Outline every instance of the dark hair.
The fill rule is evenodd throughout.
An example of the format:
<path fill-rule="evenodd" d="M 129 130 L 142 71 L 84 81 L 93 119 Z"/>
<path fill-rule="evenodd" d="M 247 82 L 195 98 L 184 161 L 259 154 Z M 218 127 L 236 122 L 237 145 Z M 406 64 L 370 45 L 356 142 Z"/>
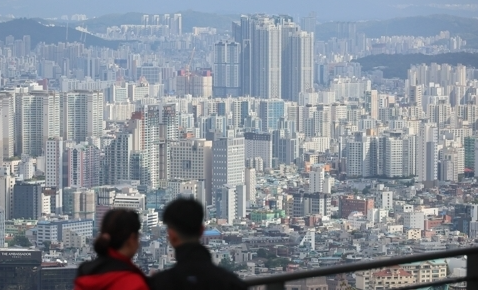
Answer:
<path fill-rule="evenodd" d="M 198 238 L 201 236 L 202 226 L 204 215 L 203 207 L 200 203 L 193 199 L 180 198 L 175 200 L 168 204 L 163 214 L 163 222 L 169 227 L 173 229 L 179 233 L 183 238 Z"/>
<path fill-rule="evenodd" d="M 95 240 L 94 247 L 95 252 L 100 256 L 106 256 L 109 248 L 111 248 L 116 250 L 121 248 L 131 235 L 132 234 L 137 234 L 141 227 L 140 217 L 136 211 L 125 209 L 112 209 L 105 214 L 102 221 L 99 237 Z"/>

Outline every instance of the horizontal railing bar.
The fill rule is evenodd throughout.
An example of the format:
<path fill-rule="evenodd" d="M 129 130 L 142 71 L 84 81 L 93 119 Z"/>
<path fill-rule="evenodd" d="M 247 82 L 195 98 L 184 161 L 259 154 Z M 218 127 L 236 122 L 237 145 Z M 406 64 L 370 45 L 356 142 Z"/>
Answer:
<path fill-rule="evenodd" d="M 418 254 L 394 258 L 360 262 L 343 265 L 339 265 L 311 270 L 284 274 L 280 274 L 257 278 L 247 279 L 243 281 L 249 286 L 255 286 L 303 279 L 315 277 L 319 277 L 366 270 L 393 266 L 402 264 L 406 264 L 423 261 L 447 258 L 452 257 L 475 254 L 478 254 L 478 247 L 472 247 L 470 248 L 464 248 L 435 252 Z"/>
<path fill-rule="evenodd" d="M 412 290 L 424 288 L 451 284 L 459 283 L 468 281 L 470 280 L 466 278 L 468 277 L 460 277 L 458 278 L 453 278 L 445 279 L 437 281 L 412 285 L 394 289 L 395 290 Z"/>

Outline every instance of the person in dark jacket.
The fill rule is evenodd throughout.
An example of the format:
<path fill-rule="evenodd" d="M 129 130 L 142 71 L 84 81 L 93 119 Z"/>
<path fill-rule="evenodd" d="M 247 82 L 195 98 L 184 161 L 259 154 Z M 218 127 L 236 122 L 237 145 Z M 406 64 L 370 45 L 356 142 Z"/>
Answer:
<path fill-rule="evenodd" d="M 234 274 L 213 264 L 209 250 L 200 244 L 200 239 L 204 230 L 203 221 L 204 215 L 202 205 L 193 199 L 177 199 L 169 204 L 166 208 L 163 214 L 163 221 L 167 226 L 168 239 L 175 250 L 176 264 L 170 269 L 154 274 L 151 278 L 151 289 L 156 290 L 189 289 L 212 290 L 219 289 L 223 290 L 232 289 L 243 290 L 247 289 L 245 283 Z"/>
<path fill-rule="evenodd" d="M 101 231 L 99 236 L 95 241 L 94 248 L 98 256 L 95 260 L 83 263 L 79 267 L 75 281 L 75 290 L 137 290 L 149 290 L 147 279 L 140 269 L 135 266 L 131 260 L 136 253 L 139 247 L 139 232 L 141 225 L 139 216 L 135 211 L 124 209 L 114 209 L 107 212 L 104 217 L 101 226 Z"/>

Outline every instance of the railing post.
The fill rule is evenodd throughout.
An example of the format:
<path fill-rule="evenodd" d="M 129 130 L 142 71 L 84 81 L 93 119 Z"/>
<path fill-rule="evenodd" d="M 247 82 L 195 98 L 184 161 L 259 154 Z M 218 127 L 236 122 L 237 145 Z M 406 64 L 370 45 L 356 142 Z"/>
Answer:
<path fill-rule="evenodd" d="M 478 254 L 474 253 L 470 255 L 467 255 L 467 280 L 468 278 L 467 285 L 467 290 L 473 290 L 478 289 L 478 279 L 477 281 L 478 275 Z"/>
<path fill-rule="evenodd" d="M 266 290 L 283 290 L 285 289 L 285 285 L 284 282 L 275 282 L 277 283 L 267 284 L 266 286 Z"/>

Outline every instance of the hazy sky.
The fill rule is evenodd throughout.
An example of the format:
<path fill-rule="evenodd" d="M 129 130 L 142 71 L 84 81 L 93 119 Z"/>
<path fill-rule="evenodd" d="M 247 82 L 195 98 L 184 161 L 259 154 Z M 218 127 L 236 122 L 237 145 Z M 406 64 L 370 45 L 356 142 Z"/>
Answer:
<path fill-rule="evenodd" d="M 320 19 L 349 19 L 353 20 L 368 19 L 380 19 L 394 17 L 416 15 L 424 15 L 440 13 L 451 13 L 457 15 L 470 16 L 477 15 L 478 9 L 478 0 L 472 0 L 286 0 L 273 1 L 269 0 L 143 0 L 9 0 L 0 0 L 0 11 L 1 15 L 12 14 L 18 17 L 57 17 L 62 15 L 85 14 L 89 17 L 99 16 L 111 13 L 141 12 L 156 13 L 170 13 L 182 10 L 190 9 L 198 11 L 224 13 L 252 13 L 256 12 L 273 13 L 286 13 L 293 16 L 304 16 L 310 11 L 316 11 Z M 456 4 L 467 4 L 465 3 L 476 5 L 465 9 Z M 444 6 L 447 4 L 453 4 L 452 8 Z"/>

